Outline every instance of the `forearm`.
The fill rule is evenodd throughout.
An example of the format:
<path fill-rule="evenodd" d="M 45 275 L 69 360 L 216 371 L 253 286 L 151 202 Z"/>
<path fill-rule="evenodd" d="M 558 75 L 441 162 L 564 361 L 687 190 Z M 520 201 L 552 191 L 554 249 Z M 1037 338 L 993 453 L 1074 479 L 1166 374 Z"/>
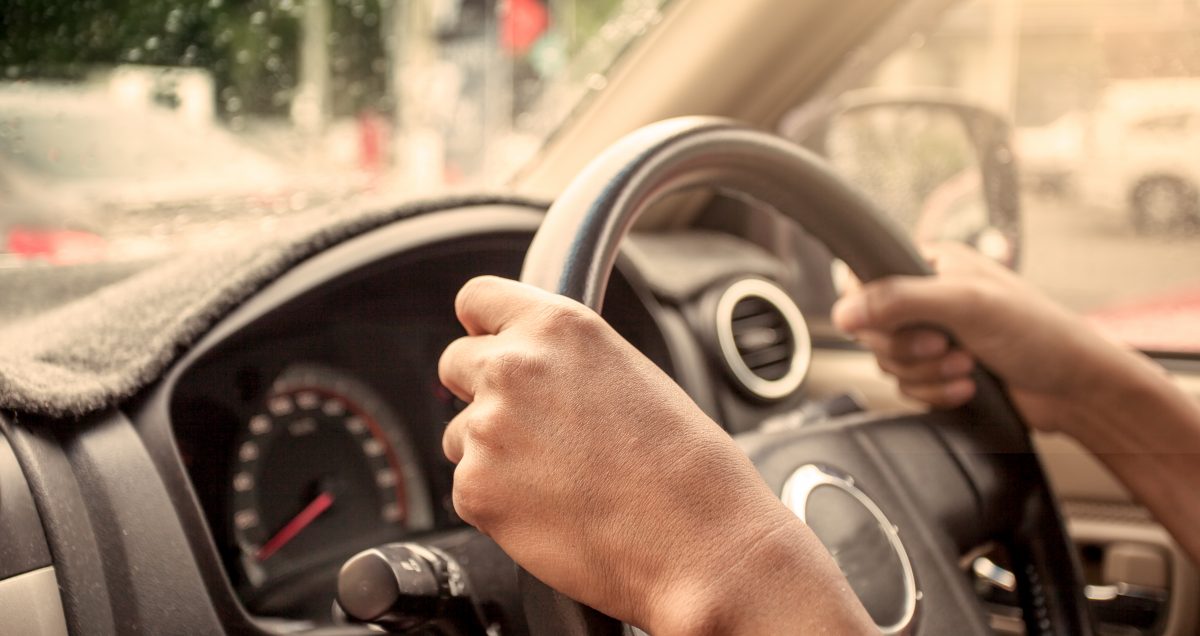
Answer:
<path fill-rule="evenodd" d="M 1143 505 L 1152 512 L 1195 561 L 1200 562 L 1200 465 L 1200 404 L 1172 382 L 1168 375 L 1143 356 L 1125 351 L 1107 353 L 1100 365 L 1100 373 L 1093 397 L 1074 409 L 1075 416 L 1069 424 L 1064 423 L 1063 430 L 1074 437 L 1106 464 Z"/>

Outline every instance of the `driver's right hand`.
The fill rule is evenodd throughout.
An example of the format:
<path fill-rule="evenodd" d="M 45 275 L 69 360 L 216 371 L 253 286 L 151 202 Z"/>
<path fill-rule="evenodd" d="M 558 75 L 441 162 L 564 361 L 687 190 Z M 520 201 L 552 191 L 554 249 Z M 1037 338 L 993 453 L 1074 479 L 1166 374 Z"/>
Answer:
<path fill-rule="evenodd" d="M 453 504 L 460 517 L 494 539 L 520 565 L 548 585 L 591 607 L 657 634 L 865 633 L 872 623 L 817 536 L 782 504 L 731 438 L 696 406 L 682 389 L 586 306 L 523 283 L 492 277 L 471 280 L 457 295 L 456 313 L 469 335 L 452 343 L 442 355 L 438 372 L 444 385 L 469 405 L 449 424 L 443 439 L 445 454 L 454 464 Z"/>

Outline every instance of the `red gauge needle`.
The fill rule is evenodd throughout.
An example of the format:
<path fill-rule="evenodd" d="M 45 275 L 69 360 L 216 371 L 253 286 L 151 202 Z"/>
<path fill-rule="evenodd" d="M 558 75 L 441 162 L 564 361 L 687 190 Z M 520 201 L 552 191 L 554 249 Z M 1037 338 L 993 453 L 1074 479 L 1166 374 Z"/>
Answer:
<path fill-rule="evenodd" d="M 332 506 L 335 500 L 334 495 L 328 492 L 323 492 L 308 504 L 261 547 L 256 554 L 255 559 L 259 562 L 264 562 L 293 539 L 322 514 Z"/>

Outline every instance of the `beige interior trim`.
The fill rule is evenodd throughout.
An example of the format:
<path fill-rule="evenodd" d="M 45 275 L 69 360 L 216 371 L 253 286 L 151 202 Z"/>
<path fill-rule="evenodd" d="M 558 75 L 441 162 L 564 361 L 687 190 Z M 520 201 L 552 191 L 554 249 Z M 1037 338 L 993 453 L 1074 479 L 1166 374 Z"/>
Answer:
<path fill-rule="evenodd" d="M 67 636 L 68 632 L 54 568 L 49 566 L 0 580 L 0 633 L 27 636 Z"/>
<path fill-rule="evenodd" d="M 1200 401 L 1200 372 L 1193 374 L 1186 374 L 1178 372 L 1174 372 L 1173 377 L 1178 385 L 1185 391 Z"/>
<path fill-rule="evenodd" d="M 922 409 L 920 404 L 902 395 L 898 389 L 894 379 L 880 370 L 872 355 L 863 350 L 815 348 L 805 389 L 806 393 L 814 399 L 827 399 L 850 391 L 863 401 L 864 406 L 873 411 L 905 411 L 914 412 Z"/>
<path fill-rule="evenodd" d="M 814 351 L 812 364 L 806 388 L 814 398 L 827 398 L 851 390 L 860 395 L 869 409 L 878 411 L 919 410 L 921 405 L 903 396 L 897 389 L 894 379 L 880 371 L 872 355 L 862 350 L 819 349 Z M 1111 473 L 1108 469 L 1076 442 L 1065 435 L 1037 433 L 1034 437 L 1035 445 L 1043 457 L 1051 484 L 1061 498 L 1123 502 L 1131 502 L 1130 494 Z M 1200 400 L 1200 375 L 1185 375 L 1176 373 L 1174 377 L 1177 383 Z"/>
<path fill-rule="evenodd" d="M 1155 546 L 1168 553 L 1171 566 L 1170 579 L 1170 598 L 1168 602 L 1168 619 L 1163 632 L 1164 636 L 1194 636 L 1200 615 L 1200 608 L 1195 601 L 1200 595 L 1200 576 L 1180 547 L 1161 526 L 1151 523 L 1125 523 L 1103 520 L 1068 518 L 1068 531 L 1076 542 L 1087 544 L 1105 545 L 1110 543 L 1127 542 Z"/>

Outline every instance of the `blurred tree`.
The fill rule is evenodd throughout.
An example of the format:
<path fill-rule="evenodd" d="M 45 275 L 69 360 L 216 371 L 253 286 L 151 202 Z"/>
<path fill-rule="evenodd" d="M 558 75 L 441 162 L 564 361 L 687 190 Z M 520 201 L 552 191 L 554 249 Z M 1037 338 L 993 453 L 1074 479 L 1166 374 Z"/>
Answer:
<path fill-rule="evenodd" d="M 391 111 L 392 106 L 386 101 L 388 62 L 383 33 L 384 8 L 385 0 L 334 0 L 331 15 L 331 28 L 328 40 L 330 64 L 332 68 L 330 109 L 335 117 L 354 116 L 366 111 L 378 113 Z"/>
<path fill-rule="evenodd" d="M 555 27 L 567 34 L 568 54 L 574 54 L 585 46 L 613 16 L 625 0 L 551 0 L 550 4 Z"/>
<path fill-rule="evenodd" d="M 5 79 L 81 79 L 97 68 L 123 64 L 205 68 L 213 74 L 216 85 L 218 111 L 231 117 L 241 114 L 286 115 L 297 84 L 301 5 L 297 0 L 179 0 L 171 3 L 152 0 L 5 0 L 0 3 L 0 71 Z M 334 31 L 327 44 L 337 52 L 330 60 L 351 75 L 377 75 L 383 47 L 378 33 L 379 0 L 330 0 L 334 5 Z M 335 88 L 335 109 L 342 112 L 356 111 L 361 105 L 344 103 L 367 94 L 382 95 L 382 77 L 374 85 L 349 79 Z"/>

